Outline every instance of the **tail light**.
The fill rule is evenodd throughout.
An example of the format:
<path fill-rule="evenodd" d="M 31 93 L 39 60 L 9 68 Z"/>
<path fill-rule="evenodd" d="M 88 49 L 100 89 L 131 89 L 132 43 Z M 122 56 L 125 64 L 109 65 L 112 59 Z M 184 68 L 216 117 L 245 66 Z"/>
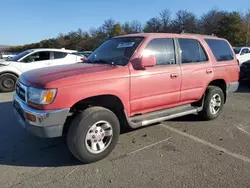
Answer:
<path fill-rule="evenodd" d="M 86 57 L 82 57 L 81 60 L 81 61 L 85 61 L 87 58 Z"/>

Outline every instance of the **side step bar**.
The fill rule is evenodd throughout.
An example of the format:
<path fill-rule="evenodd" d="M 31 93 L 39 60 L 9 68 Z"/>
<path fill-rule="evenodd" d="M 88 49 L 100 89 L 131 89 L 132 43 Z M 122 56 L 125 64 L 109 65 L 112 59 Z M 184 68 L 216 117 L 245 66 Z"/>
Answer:
<path fill-rule="evenodd" d="M 191 106 L 191 104 L 187 105 L 180 106 L 168 109 L 158 111 L 145 114 L 136 116 L 134 116 L 130 118 L 127 117 L 128 124 L 129 124 L 131 128 L 138 128 L 144 126 L 150 125 L 151 124 L 158 123 L 171 119 L 187 115 L 199 112 L 203 109 L 203 99 L 202 102 L 202 106 L 200 107 Z"/>

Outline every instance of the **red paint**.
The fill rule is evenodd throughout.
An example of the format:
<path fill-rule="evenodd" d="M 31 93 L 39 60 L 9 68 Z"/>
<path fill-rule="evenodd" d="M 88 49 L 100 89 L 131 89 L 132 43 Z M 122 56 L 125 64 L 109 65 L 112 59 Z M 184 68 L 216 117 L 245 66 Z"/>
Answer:
<path fill-rule="evenodd" d="M 125 66 L 93 65 L 84 63 L 45 68 L 31 71 L 24 74 L 20 77 L 21 82 L 29 86 L 44 88 L 58 88 L 57 96 L 52 104 L 44 106 L 36 106 L 37 108 L 44 109 L 69 108 L 79 101 L 89 97 L 107 94 L 117 96 L 121 100 L 128 115 L 131 116 L 138 113 L 144 113 L 189 103 L 200 100 L 210 82 L 217 79 L 223 79 L 226 83 L 237 82 L 239 77 L 239 67 L 236 58 L 231 62 L 217 62 L 214 57 L 210 49 L 204 40 L 204 36 L 196 35 L 160 34 L 134 34 L 126 36 L 141 36 L 146 37 L 131 58 L 129 63 Z M 205 63 L 195 64 L 179 64 L 168 66 L 151 67 L 151 63 L 148 63 L 148 59 L 144 59 L 142 64 L 147 65 L 144 69 L 139 66 L 142 51 L 152 38 L 191 38 L 199 40 L 208 55 L 209 61 Z M 212 74 L 207 74 L 206 71 L 212 71 Z M 206 36 L 206 38 L 216 38 L 212 36 Z"/>

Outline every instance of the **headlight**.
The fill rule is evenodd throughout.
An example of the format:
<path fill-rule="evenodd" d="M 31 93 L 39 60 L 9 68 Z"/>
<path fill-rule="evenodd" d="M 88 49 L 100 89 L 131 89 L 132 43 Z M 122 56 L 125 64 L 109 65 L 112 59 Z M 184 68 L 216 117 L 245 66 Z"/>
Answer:
<path fill-rule="evenodd" d="M 28 94 L 27 92 L 28 97 L 28 101 L 32 103 L 39 104 L 51 104 L 54 100 L 57 90 L 58 89 L 39 89 L 31 87 L 28 88 Z"/>

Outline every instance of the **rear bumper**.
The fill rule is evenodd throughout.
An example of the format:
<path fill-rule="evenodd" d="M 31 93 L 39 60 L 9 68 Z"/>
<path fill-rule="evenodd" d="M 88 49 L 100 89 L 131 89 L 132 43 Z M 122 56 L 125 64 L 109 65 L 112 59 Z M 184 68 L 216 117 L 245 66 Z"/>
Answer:
<path fill-rule="evenodd" d="M 227 85 L 227 93 L 232 93 L 237 91 L 239 87 L 239 82 L 233 82 L 228 84 Z"/>
<path fill-rule="evenodd" d="M 39 137 L 48 138 L 59 137 L 63 135 L 63 129 L 65 121 L 69 114 L 69 109 L 67 108 L 63 109 L 51 110 L 44 111 L 46 110 L 38 110 L 30 107 L 25 103 L 14 93 L 14 98 L 13 105 L 14 111 L 19 122 L 27 131 Z M 27 113 L 32 115 L 36 117 L 36 121 L 31 121 L 27 119 L 26 115 Z"/>

